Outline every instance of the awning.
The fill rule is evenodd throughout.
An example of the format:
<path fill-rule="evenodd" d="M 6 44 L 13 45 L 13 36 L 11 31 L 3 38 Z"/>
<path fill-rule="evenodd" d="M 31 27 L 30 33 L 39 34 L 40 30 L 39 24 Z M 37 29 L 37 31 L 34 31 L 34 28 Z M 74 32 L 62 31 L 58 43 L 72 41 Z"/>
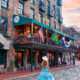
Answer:
<path fill-rule="evenodd" d="M 52 30 L 52 31 L 57 33 L 61 35 L 71 39 L 73 40 L 77 39 L 75 38 L 70 36 L 55 29 L 49 26 L 39 22 L 33 19 L 28 18 L 23 16 L 15 15 L 13 15 L 13 26 L 15 26 L 22 25 L 27 23 L 31 23 L 31 22 L 43 27 L 48 28 L 46 29 Z"/>
<path fill-rule="evenodd" d="M 0 36 L 0 43 L 4 46 L 0 49 L 7 49 L 5 50 L 9 49 L 9 42 L 1 33 Z"/>
<path fill-rule="evenodd" d="M 0 45 L 0 49 L 3 48 L 3 44 L 1 42 Z"/>

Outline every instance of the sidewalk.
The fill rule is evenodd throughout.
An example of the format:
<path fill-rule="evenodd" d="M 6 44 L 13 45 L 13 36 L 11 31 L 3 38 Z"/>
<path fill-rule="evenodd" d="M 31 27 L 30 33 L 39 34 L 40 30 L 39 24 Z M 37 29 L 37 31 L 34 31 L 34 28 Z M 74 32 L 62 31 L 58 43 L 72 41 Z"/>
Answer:
<path fill-rule="evenodd" d="M 33 70 L 35 71 L 31 72 L 28 70 L 23 71 L 11 72 L 7 72 L 7 74 L 3 73 L 4 74 L 0 74 L 0 80 L 4 80 L 10 78 L 15 78 L 20 77 L 27 76 L 35 74 L 37 74 L 42 70 L 40 69 L 36 69 L 38 70 Z M 55 70 L 59 70 L 60 69 L 72 67 L 73 65 L 72 66 L 68 65 L 62 65 L 64 66 L 52 67 L 51 66 L 50 71 Z"/>

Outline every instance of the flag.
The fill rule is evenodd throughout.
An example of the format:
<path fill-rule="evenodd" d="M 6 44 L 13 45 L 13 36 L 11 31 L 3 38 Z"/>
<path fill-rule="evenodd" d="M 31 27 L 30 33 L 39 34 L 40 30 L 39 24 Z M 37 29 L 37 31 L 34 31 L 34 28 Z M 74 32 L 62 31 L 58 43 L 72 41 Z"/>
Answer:
<path fill-rule="evenodd" d="M 54 33 L 52 36 L 52 37 L 55 41 L 58 46 L 59 44 L 60 43 L 58 38 L 57 33 Z"/>
<path fill-rule="evenodd" d="M 43 30 L 43 28 L 41 28 L 38 32 L 41 38 L 42 42 L 44 42 Z"/>
<path fill-rule="evenodd" d="M 71 47 L 70 46 L 72 42 L 71 39 L 68 43 L 69 44 L 65 46 L 67 47 Z"/>
<path fill-rule="evenodd" d="M 64 36 L 61 40 L 63 47 L 66 48 L 65 39 L 65 38 Z"/>

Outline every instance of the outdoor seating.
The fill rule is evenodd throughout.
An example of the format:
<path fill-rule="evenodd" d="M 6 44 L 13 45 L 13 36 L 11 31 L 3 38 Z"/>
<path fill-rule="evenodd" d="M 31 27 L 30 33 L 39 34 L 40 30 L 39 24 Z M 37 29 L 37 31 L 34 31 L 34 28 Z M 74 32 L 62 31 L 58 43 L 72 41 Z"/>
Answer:
<path fill-rule="evenodd" d="M 7 73 L 7 69 L 4 68 L 4 65 L 0 65 L 0 74 L 5 73 Z"/>

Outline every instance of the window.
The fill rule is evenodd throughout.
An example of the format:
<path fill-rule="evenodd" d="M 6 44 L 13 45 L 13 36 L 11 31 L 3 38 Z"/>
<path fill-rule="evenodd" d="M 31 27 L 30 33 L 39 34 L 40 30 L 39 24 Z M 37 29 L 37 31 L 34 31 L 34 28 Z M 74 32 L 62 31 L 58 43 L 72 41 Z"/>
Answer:
<path fill-rule="evenodd" d="M 52 26 L 50 24 L 50 21 L 51 23 L 50 18 L 48 18 L 48 26 Z"/>
<path fill-rule="evenodd" d="M 7 34 L 7 25 L 8 21 L 7 18 L 1 17 L 1 22 L 0 26 L 1 24 L 0 31 L 2 34 Z"/>
<path fill-rule="evenodd" d="M 59 31 L 61 31 L 61 24 L 59 24 Z"/>
<path fill-rule="evenodd" d="M 56 10 L 54 5 L 53 8 L 53 17 L 56 18 Z"/>
<path fill-rule="evenodd" d="M 47 0 L 48 2 L 47 10 L 47 14 L 50 14 L 50 4 L 49 0 Z"/>
<path fill-rule="evenodd" d="M 42 22 L 43 20 L 43 15 L 39 13 L 39 22 Z"/>
<path fill-rule="evenodd" d="M 35 0 L 30 0 L 30 3 L 34 4 L 35 2 Z"/>
<path fill-rule="evenodd" d="M 19 7 L 18 12 L 21 16 L 22 15 L 24 14 L 24 5 L 21 3 L 19 3 Z"/>
<path fill-rule="evenodd" d="M 61 12 L 59 8 L 58 10 L 58 18 L 60 18 L 61 14 Z"/>
<path fill-rule="evenodd" d="M 34 9 L 30 9 L 30 18 L 34 19 Z"/>
<path fill-rule="evenodd" d="M 54 20 L 54 29 L 56 29 L 56 22 Z"/>
<path fill-rule="evenodd" d="M 1 7 L 8 9 L 8 0 L 2 0 L 1 5 Z"/>

